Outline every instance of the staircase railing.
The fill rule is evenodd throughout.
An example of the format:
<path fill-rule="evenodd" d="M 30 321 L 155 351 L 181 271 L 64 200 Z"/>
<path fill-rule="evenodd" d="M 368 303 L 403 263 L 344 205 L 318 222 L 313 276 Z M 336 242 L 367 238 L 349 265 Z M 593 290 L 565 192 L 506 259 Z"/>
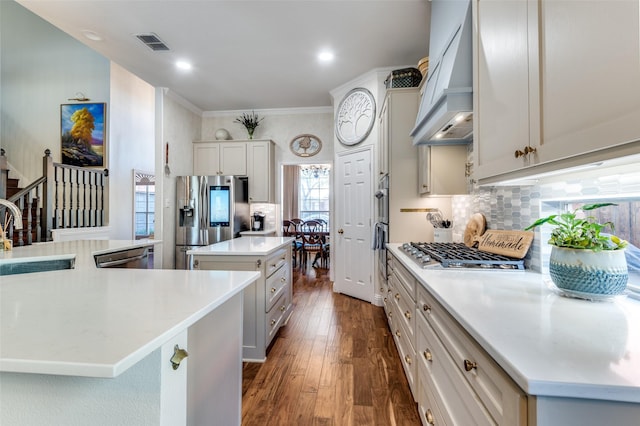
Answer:
<path fill-rule="evenodd" d="M 53 162 L 50 149 L 46 149 L 43 159 L 43 176 L 39 178 L 7 199 L 15 203 L 23 213 L 23 230 L 18 230 L 15 236 L 12 222 L 7 236 L 14 239 L 14 245 L 21 246 L 43 241 L 51 241 L 53 229 L 98 227 L 106 225 L 106 206 L 108 175 L 108 169 L 100 170 L 62 164 Z M 6 191 L 6 182 L 2 190 Z"/>

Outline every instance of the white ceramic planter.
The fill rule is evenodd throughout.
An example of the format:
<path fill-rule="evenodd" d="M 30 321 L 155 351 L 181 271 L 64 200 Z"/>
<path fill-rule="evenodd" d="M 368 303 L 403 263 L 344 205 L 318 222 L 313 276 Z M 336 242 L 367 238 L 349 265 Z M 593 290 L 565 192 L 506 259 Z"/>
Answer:
<path fill-rule="evenodd" d="M 598 251 L 564 248 L 553 246 L 550 258 L 549 271 L 553 282 L 558 288 L 572 292 L 597 295 L 604 295 L 611 296 L 620 294 L 626 289 L 628 274 L 626 259 L 624 250 L 614 250 Z"/>

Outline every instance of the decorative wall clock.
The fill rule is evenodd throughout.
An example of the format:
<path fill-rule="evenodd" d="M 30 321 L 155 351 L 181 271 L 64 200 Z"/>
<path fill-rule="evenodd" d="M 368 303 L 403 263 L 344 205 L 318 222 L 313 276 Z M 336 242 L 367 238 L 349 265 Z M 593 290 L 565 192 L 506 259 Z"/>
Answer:
<path fill-rule="evenodd" d="M 320 139 L 314 135 L 308 134 L 302 134 L 294 137 L 290 143 L 290 150 L 296 155 L 303 157 L 309 157 L 315 155 L 320 151 L 322 147 L 322 143 Z"/>
<path fill-rule="evenodd" d="M 375 120 L 375 101 L 372 95 L 367 89 L 361 88 L 356 88 L 348 92 L 339 104 L 336 115 L 335 124 L 335 128 L 336 136 L 342 144 L 349 146 L 357 144 L 363 141 L 370 133 Z"/>

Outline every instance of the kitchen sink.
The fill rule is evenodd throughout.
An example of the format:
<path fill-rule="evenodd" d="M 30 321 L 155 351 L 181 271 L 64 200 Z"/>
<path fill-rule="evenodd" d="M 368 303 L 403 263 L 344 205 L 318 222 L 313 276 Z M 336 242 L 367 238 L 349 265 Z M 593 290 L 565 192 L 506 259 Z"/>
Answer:
<path fill-rule="evenodd" d="M 59 257 L 26 258 L 12 259 L 4 259 L 0 260 L 0 276 L 50 271 L 59 270 L 73 269 L 75 265 L 75 255 L 71 256 Z"/>

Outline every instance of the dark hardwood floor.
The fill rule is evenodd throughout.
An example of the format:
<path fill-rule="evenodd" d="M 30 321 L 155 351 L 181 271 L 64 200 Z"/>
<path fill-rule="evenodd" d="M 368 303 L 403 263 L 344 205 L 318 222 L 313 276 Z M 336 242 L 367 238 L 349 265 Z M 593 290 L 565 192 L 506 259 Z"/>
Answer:
<path fill-rule="evenodd" d="M 417 409 L 407 382 L 382 308 L 341 294 L 333 293 L 327 269 L 314 269 L 310 266 L 304 274 L 294 268 L 294 311 L 287 325 L 281 329 L 272 344 L 265 363 L 244 363 L 243 370 L 242 426 L 328 425 L 341 426 L 358 425 L 405 426 L 420 425 Z"/>

